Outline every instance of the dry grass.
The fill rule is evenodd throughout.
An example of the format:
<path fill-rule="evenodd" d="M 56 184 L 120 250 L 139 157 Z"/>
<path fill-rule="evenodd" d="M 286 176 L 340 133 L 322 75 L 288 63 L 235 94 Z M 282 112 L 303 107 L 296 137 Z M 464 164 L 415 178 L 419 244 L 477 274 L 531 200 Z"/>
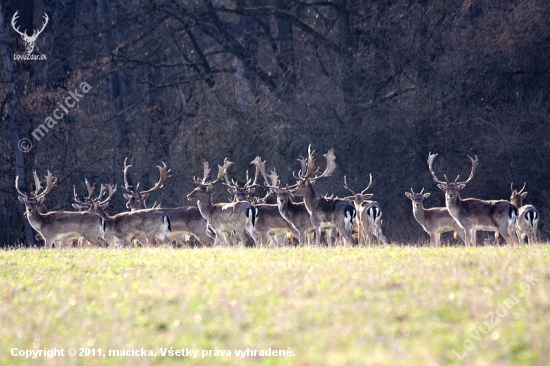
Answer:
<path fill-rule="evenodd" d="M 174 364 L 184 362 L 202 364 L 244 364 L 359 365 L 465 364 L 544 365 L 550 352 L 549 246 L 539 245 L 518 247 L 438 248 L 397 247 L 317 249 L 209 249 L 187 250 L 158 249 L 114 250 L 17 250 L 0 252 L 0 285 L 2 330 L 0 364 Z M 150 349 L 157 354 L 153 357 L 71 357 L 31 360 L 10 356 L 10 349 L 55 348 L 67 348 Z M 171 347 L 175 349 L 188 348 L 195 350 L 232 350 L 232 357 L 183 358 L 161 356 L 160 347 Z M 286 350 L 290 347 L 295 357 L 236 357 L 234 350 L 271 348 Z M 496 315 L 499 305 L 514 293 L 518 300 L 502 318 Z M 499 322 L 486 334 L 478 331 L 490 311 Z M 524 283 L 528 274 L 538 280 L 528 291 Z M 466 352 L 463 345 L 468 339 L 474 348 Z M 466 354 L 461 361 L 453 351 Z"/>

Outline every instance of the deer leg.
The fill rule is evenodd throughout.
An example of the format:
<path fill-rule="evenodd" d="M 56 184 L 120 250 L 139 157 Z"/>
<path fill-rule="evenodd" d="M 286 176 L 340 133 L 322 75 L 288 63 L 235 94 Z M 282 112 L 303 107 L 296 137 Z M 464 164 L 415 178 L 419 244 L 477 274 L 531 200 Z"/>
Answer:
<path fill-rule="evenodd" d="M 320 246 L 321 230 L 322 229 L 318 226 L 316 226 L 315 229 L 315 244 L 318 248 Z"/>

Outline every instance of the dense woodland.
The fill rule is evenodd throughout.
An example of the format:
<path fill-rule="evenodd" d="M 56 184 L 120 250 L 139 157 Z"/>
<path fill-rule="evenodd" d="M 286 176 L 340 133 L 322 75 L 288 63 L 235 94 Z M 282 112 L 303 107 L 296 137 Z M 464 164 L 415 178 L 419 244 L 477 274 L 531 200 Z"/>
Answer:
<path fill-rule="evenodd" d="M 309 143 L 316 152 L 317 162 L 323 168 L 323 154 L 334 147 L 338 167 L 333 177 L 318 181 L 317 189 L 323 194 L 345 195 L 342 176 L 346 175 L 350 188 L 360 191 L 368 184 L 369 172 L 374 176 L 371 191 L 383 210 L 383 232 L 391 242 L 428 242 L 428 237 L 412 217 L 411 203 L 403 193 L 411 189 L 432 192 L 425 206 L 444 206 L 444 195 L 432 180 L 426 162 L 429 152 L 439 153 L 435 166 L 438 175 L 466 178 L 471 170 L 468 155 L 479 157 L 479 167 L 472 183 L 462 191 L 462 197 L 509 199 L 511 181 L 518 189 L 527 181 L 525 203 L 535 204 L 541 214 L 540 237 L 548 240 L 550 229 L 550 2 L 545 0 L 525 1 L 508 0 L 384 1 L 335 0 L 323 1 L 262 0 L 231 1 L 137 0 L 2 0 L 0 15 L 1 86 L 0 91 L 0 245 L 35 244 L 34 234 L 25 223 L 23 205 L 18 202 L 14 182 L 19 173 L 28 192 L 34 190 L 32 170 L 43 177 L 49 169 L 59 180 L 46 202 L 49 210 L 72 210 L 73 184 L 81 195 L 85 193 L 84 178 L 99 183 L 123 183 L 122 167 L 126 156 L 131 165 L 130 184 L 150 188 L 158 179 L 157 165 L 164 161 L 173 172 L 165 188 L 148 199 L 167 207 L 192 204 L 185 197 L 193 188 L 193 177 L 202 175 L 202 161 L 220 165 L 225 157 L 234 162 L 229 177 L 243 182 L 251 161 L 258 155 L 267 161 L 267 169 L 276 168 L 283 183 L 294 184 L 293 172 L 301 169 L 297 158 L 306 155 Z M 93 87 L 38 142 L 31 134 L 84 82 Z M 45 12 L 50 20 L 36 41 L 33 54 L 47 56 L 47 60 L 16 61 L 13 54 L 24 54 L 26 44 L 10 24 L 16 11 L 19 30 L 41 29 Z M 107 210 L 112 214 L 125 210 L 121 188 Z M 231 200 L 224 186 L 218 185 L 215 201 Z M 26 153 L 17 148 L 21 138 L 29 138 L 34 146 Z"/>

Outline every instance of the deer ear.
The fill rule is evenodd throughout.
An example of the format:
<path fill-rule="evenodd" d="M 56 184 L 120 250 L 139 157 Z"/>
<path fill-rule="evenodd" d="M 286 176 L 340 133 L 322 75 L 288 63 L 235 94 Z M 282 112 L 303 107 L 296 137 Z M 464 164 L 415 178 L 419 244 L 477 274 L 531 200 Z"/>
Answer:
<path fill-rule="evenodd" d="M 41 197 L 37 197 L 37 203 L 41 204 L 41 203 L 45 202 L 45 197 L 43 196 Z"/>
<path fill-rule="evenodd" d="M 106 203 L 99 205 L 102 210 L 106 209 L 108 207 L 109 203 L 110 202 L 106 202 Z"/>
<path fill-rule="evenodd" d="M 410 199 L 411 200 L 413 200 L 413 195 L 409 192 L 405 192 L 406 197 Z"/>
<path fill-rule="evenodd" d="M 423 195 L 423 199 L 427 199 L 430 195 L 429 191 L 428 193 L 424 193 Z"/>
<path fill-rule="evenodd" d="M 363 194 L 363 199 L 367 200 L 373 197 L 374 194 Z"/>
<path fill-rule="evenodd" d="M 236 194 L 236 190 L 233 188 L 228 188 L 227 190 L 230 194 L 234 195 Z"/>
<path fill-rule="evenodd" d="M 526 197 L 528 192 L 523 192 L 521 195 L 522 199 Z"/>
<path fill-rule="evenodd" d="M 124 198 L 128 200 L 133 197 L 132 196 L 132 195 L 127 193 L 123 193 Z"/>
<path fill-rule="evenodd" d="M 464 184 L 458 184 L 457 183 L 456 188 L 458 191 L 463 189 L 463 187 L 464 189 L 466 185 Z"/>
<path fill-rule="evenodd" d="M 24 196 L 18 196 L 18 198 L 20 201 L 21 202 L 24 204 L 27 204 L 27 198 Z"/>
<path fill-rule="evenodd" d="M 447 185 L 445 184 L 439 183 L 441 184 L 437 184 L 438 188 L 442 189 L 441 190 L 446 192 L 447 190 Z"/>
<path fill-rule="evenodd" d="M 250 188 L 249 193 L 254 193 L 255 192 L 255 188 L 253 187 L 254 188 Z"/>
<path fill-rule="evenodd" d="M 144 194 L 142 196 L 142 200 L 144 201 L 149 197 L 149 193 Z"/>
<path fill-rule="evenodd" d="M 80 210 L 80 207 L 82 207 L 78 204 L 74 203 L 73 202 L 72 207 L 78 210 Z"/>

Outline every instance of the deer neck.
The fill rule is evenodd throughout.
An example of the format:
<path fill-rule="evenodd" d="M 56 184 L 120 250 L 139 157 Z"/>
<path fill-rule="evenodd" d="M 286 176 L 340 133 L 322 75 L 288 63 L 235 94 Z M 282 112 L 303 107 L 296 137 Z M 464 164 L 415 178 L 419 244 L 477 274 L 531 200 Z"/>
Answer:
<path fill-rule="evenodd" d="M 197 205 L 201 214 L 207 221 L 214 207 L 211 201 L 211 194 L 209 193 L 205 193 L 204 195 L 197 200 Z"/>
<path fill-rule="evenodd" d="M 424 205 L 418 206 L 420 207 L 413 206 L 413 215 L 417 221 L 418 223 L 422 222 L 422 224 L 425 220 L 425 210 L 423 206 Z"/>
<path fill-rule="evenodd" d="M 304 202 L 306 206 L 310 208 L 317 203 L 320 199 L 316 191 L 313 186 L 314 185 L 309 184 L 305 193 L 303 197 L 304 197 Z"/>
<path fill-rule="evenodd" d="M 446 196 L 446 206 L 448 210 L 452 217 L 456 219 L 460 216 L 460 212 L 462 205 L 462 201 L 460 196 L 457 191 L 455 198 L 453 199 L 448 199 Z"/>
<path fill-rule="evenodd" d="M 511 199 L 510 202 L 517 208 L 523 207 L 522 206 L 522 200 L 521 195 L 517 195 L 515 199 Z"/>
<path fill-rule="evenodd" d="M 37 231 L 41 231 L 40 230 L 44 221 L 44 217 L 43 216 L 39 211 L 38 206 L 35 206 L 31 211 L 27 210 L 26 213 L 27 218 L 32 227 Z"/>

